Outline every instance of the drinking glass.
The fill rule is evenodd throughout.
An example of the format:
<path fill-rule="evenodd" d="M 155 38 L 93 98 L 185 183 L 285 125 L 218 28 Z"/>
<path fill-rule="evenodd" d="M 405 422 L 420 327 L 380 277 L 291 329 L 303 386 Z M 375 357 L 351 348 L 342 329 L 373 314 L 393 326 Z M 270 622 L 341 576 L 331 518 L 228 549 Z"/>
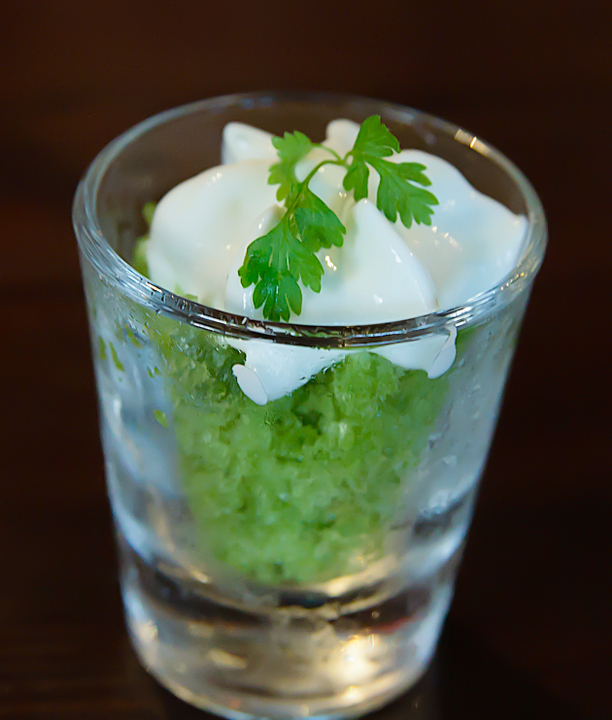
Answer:
<path fill-rule="evenodd" d="M 208 100 L 165 112 L 136 126 L 103 149 L 85 175 L 75 196 L 74 217 L 88 307 L 108 488 L 120 551 L 122 591 L 128 632 L 143 665 L 164 685 L 186 701 L 229 718 L 355 717 L 382 705 L 413 685 L 429 665 L 447 612 L 478 485 L 492 437 L 521 319 L 546 245 L 546 228 L 540 201 L 521 172 L 498 151 L 462 129 L 412 109 L 358 97 L 300 93 L 236 95 Z M 342 117 L 358 122 L 378 113 L 404 148 L 419 148 L 449 161 L 480 191 L 526 217 L 526 235 L 518 264 L 500 283 L 457 307 L 415 318 L 375 325 L 319 327 L 258 321 L 204 306 L 158 286 L 131 266 L 136 241 L 147 231 L 142 209 L 185 179 L 219 163 L 222 129 L 229 122 L 242 122 L 278 134 L 297 129 L 320 141 L 329 121 Z M 245 349 L 257 346 L 283 362 L 282 350 L 336 352 L 341 359 L 286 397 L 259 406 L 243 394 L 234 369 L 244 363 Z M 392 362 L 393 352 L 408 352 L 427 346 L 451 367 L 434 379 L 421 370 L 405 370 Z"/>

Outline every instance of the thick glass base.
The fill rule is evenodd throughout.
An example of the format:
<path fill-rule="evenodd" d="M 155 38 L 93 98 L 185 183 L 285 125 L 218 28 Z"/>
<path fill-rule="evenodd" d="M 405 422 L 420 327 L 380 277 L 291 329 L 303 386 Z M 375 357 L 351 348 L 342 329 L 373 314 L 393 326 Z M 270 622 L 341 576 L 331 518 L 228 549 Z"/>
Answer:
<path fill-rule="evenodd" d="M 241 604 L 229 597 L 226 603 L 218 592 L 179 577 L 164 563 L 145 561 L 122 540 L 122 590 L 131 640 L 144 666 L 165 686 L 184 701 L 228 718 L 355 718 L 387 703 L 418 682 L 432 657 L 452 595 L 452 585 L 460 548 L 429 576 L 393 594 L 381 584 L 357 594 L 322 603 L 310 594 L 279 594 L 271 602 L 254 606 Z"/>

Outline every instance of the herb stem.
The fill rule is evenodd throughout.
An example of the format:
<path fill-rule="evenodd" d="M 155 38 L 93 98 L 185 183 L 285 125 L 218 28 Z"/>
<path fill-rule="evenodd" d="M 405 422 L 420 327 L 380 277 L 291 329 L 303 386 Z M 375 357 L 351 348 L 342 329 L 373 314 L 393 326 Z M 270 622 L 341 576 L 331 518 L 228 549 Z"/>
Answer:
<path fill-rule="evenodd" d="M 342 158 L 335 150 L 320 143 L 313 143 L 313 147 L 319 148 L 324 150 L 332 154 L 337 160 L 342 162 L 343 160 Z"/>
<path fill-rule="evenodd" d="M 307 187 L 314 176 L 323 166 L 332 164 L 343 167 L 347 166 L 340 157 L 338 160 L 325 160 L 320 162 L 313 168 L 299 185 L 299 189 L 292 202 L 287 209 L 286 215 L 288 215 L 298 203 L 301 196 L 304 191 Z"/>

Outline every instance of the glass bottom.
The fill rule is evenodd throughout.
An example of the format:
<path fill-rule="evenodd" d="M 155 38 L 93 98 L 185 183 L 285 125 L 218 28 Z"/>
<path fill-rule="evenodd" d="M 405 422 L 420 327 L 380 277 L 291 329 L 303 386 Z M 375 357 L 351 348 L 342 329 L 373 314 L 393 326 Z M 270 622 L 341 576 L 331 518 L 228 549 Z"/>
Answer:
<path fill-rule="evenodd" d="M 397 578 L 340 598 L 329 598 L 324 602 L 306 593 L 278 593 L 263 604 L 236 603 L 235 598 L 225 598 L 215 589 L 182 576 L 164 561 L 143 560 L 120 536 L 123 599 L 132 643 L 146 669 L 174 694 L 193 705 L 231 719 L 260 718 L 342 718 L 359 716 L 386 704 L 414 685 L 424 673 L 433 655 L 452 596 L 453 583 L 462 545 L 429 573 L 398 591 Z"/>

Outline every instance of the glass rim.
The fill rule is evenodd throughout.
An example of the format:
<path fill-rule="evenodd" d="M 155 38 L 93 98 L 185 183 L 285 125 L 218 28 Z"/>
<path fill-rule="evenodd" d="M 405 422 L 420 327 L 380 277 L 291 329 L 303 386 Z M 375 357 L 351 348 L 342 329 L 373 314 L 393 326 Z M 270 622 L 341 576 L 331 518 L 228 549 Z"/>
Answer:
<path fill-rule="evenodd" d="M 337 348 L 352 346 L 381 345 L 414 340 L 447 331 L 451 324 L 457 328 L 471 324 L 508 304 L 519 294 L 529 288 L 542 263 L 547 241 L 547 227 L 542 204 L 532 185 L 514 163 L 492 146 L 457 125 L 407 106 L 357 95 L 336 93 L 272 91 L 232 94 L 205 99 L 160 112 L 137 124 L 114 139 L 96 156 L 79 183 L 73 203 L 73 223 L 79 248 L 94 266 L 102 278 L 138 304 L 158 313 L 198 328 L 235 338 L 269 340 L 283 344 Z M 98 190 L 106 172 L 124 149 L 140 137 L 164 123 L 194 112 L 221 110 L 236 105 L 267 106 L 274 102 L 291 102 L 322 104 L 337 102 L 369 104 L 410 124 L 418 120 L 446 133 L 482 156 L 495 162 L 516 184 L 526 205 L 527 228 L 523 244 L 523 253 L 512 271 L 493 287 L 474 296 L 461 305 L 406 319 L 365 325 L 309 325 L 259 320 L 213 308 L 183 297 L 157 285 L 139 273 L 112 248 L 102 232 L 96 205 Z"/>

